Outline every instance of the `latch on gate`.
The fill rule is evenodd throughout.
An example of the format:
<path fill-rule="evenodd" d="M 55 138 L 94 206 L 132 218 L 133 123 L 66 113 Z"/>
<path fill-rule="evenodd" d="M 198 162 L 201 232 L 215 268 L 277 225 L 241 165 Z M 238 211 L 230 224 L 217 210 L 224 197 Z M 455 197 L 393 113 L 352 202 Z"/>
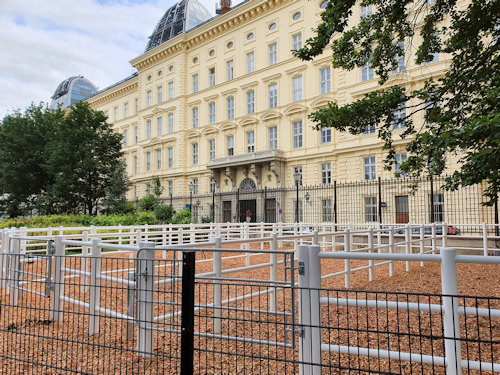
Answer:
<path fill-rule="evenodd" d="M 305 275 L 305 266 L 304 262 L 298 262 L 298 274 L 301 275 Z"/>

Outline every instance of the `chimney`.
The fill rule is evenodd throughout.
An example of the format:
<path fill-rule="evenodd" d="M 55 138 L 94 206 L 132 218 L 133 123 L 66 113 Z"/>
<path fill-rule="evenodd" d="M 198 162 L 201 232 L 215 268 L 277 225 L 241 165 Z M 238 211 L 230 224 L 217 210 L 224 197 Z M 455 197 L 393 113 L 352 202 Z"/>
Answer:
<path fill-rule="evenodd" d="M 231 9 L 231 0 L 220 0 L 220 8 L 216 8 L 216 14 L 222 14 L 226 12 Z"/>

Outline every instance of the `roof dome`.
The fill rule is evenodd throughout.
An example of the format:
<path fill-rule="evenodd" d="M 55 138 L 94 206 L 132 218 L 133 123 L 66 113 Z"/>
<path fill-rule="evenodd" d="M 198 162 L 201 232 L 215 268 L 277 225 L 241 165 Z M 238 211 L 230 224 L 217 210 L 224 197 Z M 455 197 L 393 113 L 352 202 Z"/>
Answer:
<path fill-rule="evenodd" d="M 184 33 L 193 28 L 205 22 L 211 18 L 209 11 L 199 2 L 196 0 L 182 0 L 170 8 L 166 12 L 157 25 L 149 39 L 145 52 L 159 45 L 180 34 Z"/>
<path fill-rule="evenodd" d="M 60 104 L 63 108 L 67 108 L 75 104 L 80 101 L 84 100 L 96 93 L 97 93 L 97 87 L 87 79 L 82 76 L 72 76 L 60 83 L 51 98 L 50 109 L 56 109 Z"/>

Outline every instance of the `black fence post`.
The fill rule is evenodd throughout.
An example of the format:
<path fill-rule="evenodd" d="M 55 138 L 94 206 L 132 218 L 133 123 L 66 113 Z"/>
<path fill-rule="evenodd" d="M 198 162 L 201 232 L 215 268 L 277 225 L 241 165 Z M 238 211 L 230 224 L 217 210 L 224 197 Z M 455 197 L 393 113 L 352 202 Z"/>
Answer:
<path fill-rule="evenodd" d="M 337 231 L 337 223 L 338 219 L 337 212 L 337 182 L 335 179 L 334 184 L 334 208 L 333 206 L 334 212 L 334 221 L 335 225 L 334 227 L 334 231 Z"/>
<path fill-rule="evenodd" d="M 430 179 L 430 222 L 433 223 L 435 222 L 434 207 L 434 191 L 433 178 L 431 174 Z"/>
<path fill-rule="evenodd" d="M 184 375 L 193 374 L 194 368 L 193 362 L 194 352 L 194 288 L 195 266 L 195 254 L 194 250 L 189 252 L 183 252 L 182 294 L 182 308 L 181 335 L 181 374 Z"/>
<path fill-rule="evenodd" d="M 382 199 L 381 182 L 381 178 L 379 175 L 378 180 L 378 215 L 379 223 L 382 224 Z"/>
<path fill-rule="evenodd" d="M 495 227 L 495 236 L 500 236 L 500 229 L 498 225 L 499 223 L 499 213 L 498 200 L 496 200 L 494 206 L 494 218 L 496 226 Z"/>

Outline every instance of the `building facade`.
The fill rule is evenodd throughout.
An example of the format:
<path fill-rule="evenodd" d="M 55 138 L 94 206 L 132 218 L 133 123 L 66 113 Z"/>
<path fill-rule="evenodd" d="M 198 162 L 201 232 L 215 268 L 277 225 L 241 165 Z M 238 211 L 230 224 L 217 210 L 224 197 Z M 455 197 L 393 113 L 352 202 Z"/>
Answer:
<path fill-rule="evenodd" d="M 334 182 L 374 181 L 380 178 L 394 178 L 394 171 L 384 170 L 382 163 L 385 153 L 373 127 L 367 126 L 365 134 L 355 136 L 330 129 L 315 130 L 307 115 L 332 101 L 343 106 L 378 88 L 378 80 L 372 69 L 365 67 L 348 71 L 332 68 L 330 49 L 313 61 L 305 62 L 293 57 L 292 50 L 301 48 L 305 40 L 313 36 L 313 29 L 321 22 L 320 15 L 327 2 L 323 0 L 253 0 L 247 1 L 222 14 L 210 19 L 195 0 L 184 0 L 167 11 L 160 21 L 147 44 L 145 53 L 130 61 L 137 73 L 89 98 L 93 108 L 105 111 L 116 130 L 124 135 L 123 148 L 132 185 L 127 198 L 136 201 L 144 196 L 153 176 L 159 176 L 168 196 L 188 196 L 190 183 L 194 195 L 236 191 L 249 192 L 295 185 L 294 174 L 300 174 L 302 185 L 328 185 Z M 416 66 L 413 51 L 408 47 L 398 61 L 398 68 L 385 85 L 404 85 L 409 91 L 421 87 L 429 77 L 443 75 L 447 65 L 447 56 L 437 54 L 433 62 Z M 235 196 L 229 203 L 220 202 L 216 207 L 219 220 L 240 220 L 234 215 L 223 215 L 225 206 L 241 205 Z M 370 13 L 371 8 L 358 6 L 352 17 L 352 23 Z M 405 140 L 396 139 L 397 160 L 402 161 L 406 158 L 404 148 Z M 267 208 L 257 202 L 250 209 L 262 212 Z M 407 108 L 401 107 L 396 116 L 404 116 Z M 404 125 L 394 133 L 404 131 Z"/>

